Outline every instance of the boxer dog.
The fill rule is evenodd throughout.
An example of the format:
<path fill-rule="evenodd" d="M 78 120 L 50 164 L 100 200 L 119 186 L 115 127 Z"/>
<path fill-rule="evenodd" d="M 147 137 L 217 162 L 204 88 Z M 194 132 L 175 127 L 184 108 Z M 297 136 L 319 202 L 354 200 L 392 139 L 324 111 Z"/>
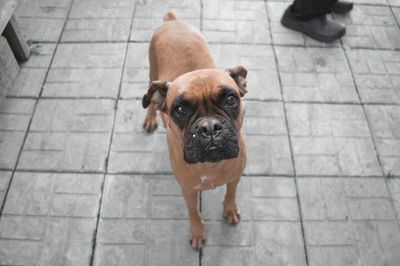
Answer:
<path fill-rule="evenodd" d="M 203 221 L 198 208 L 198 192 L 226 184 L 227 188 L 223 206 L 223 215 L 230 224 L 238 224 L 240 212 L 235 199 L 237 186 L 246 164 L 246 148 L 241 128 L 245 112 L 241 99 L 247 91 L 246 86 L 246 80 L 247 70 L 241 65 L 225 71 L 218 70 L 211 56 L 206 41 L 197 29 L 177 19 L 173 13 L 169 12 L 164 17 L 164 24 L 155 30 L 149 48 L 150 74 L 150 81 L 148 89 L 142 100 L 143 107 L 148 109 L 144 122 L 144 129 L 151 133 L 157 128 L 157 110 L 159 110 L 166 132 L 171 166 L 176 179 L 180 185 L 186 202 L 190 218 L 190 229 L 189 238 L 193 248 L 201 248 L 206 238 Z"/>

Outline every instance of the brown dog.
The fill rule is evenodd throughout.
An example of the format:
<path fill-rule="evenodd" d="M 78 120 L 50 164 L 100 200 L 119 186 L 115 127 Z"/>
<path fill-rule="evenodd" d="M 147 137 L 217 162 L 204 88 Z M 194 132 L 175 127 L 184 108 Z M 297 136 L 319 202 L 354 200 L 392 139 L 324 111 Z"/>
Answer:
<path fill-rule="evenodd" d="M 149 108 L 144 122 L 144 128 L 149 132 L 153 132 L 157 126 L 156 113 L 159 109 L 166 130 L 171 166 L 174 174 L 182 189 L 189 213 L 191 224 L 189 238 L 194 248 L 201 248 L 206 237 L 203 220 L 198 209 L 198 191 L 205 190 L 227 184 L 227 190 L 224 201 L 224 216 L 230 224 L 238 224 L 239 212 L 235 199 L 237 185 L 245 167 L 246 161 L 246 148 L 241 129 L 244 115 L 244 109 L 241 98 L 247 92 L 245 78 L 248 72 L 242 66 L 238 66 L 225 72 L 216 69 L 206 42 L 199 31 L 191 26 L 177 19 L 173 13 L 167 13 L 164 17 L 165 23 L 156 30 L 152 38 L 149 50 L 150 68 L 150 82 L 147 94 L 143 96 L 142 104 L 144 108 Z"/>

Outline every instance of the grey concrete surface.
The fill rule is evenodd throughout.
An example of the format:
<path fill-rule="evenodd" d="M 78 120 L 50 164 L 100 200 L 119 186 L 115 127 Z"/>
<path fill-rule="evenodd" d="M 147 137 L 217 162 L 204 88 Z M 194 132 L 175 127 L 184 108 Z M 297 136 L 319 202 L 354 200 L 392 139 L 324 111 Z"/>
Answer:
<path fill-rule="evenodd" d="M 29 39 L 33 53 L 28 61 L 20 65 L 21 70 L 0 111 L 0 265 L 230 265 L 291 265 L 295 266 L 400 265 L 400 2 L 396 0 L 356 0 L 354 9 L 349 15 L 329 15 L 347 26 L 347 35 L 332 44 L 320 43 L 282 26 L 279 19 L 291 0 L 260 1 L 162 0 L 19 0 L 17 13 L 23 34 Z M 208 237 L 201 251 L 193 250 L 187 240 L 190 223 L 184 200 L 170 167 L 164 129 L 161 124 L 153 135 L 146 134 L 141 127 L 146 112 L 141 106 L 141 98 L 147 89 L 149 65 L 147 53 L 152 32 L 162 23 L 162 17 L 168 10 L 203 31 L 218 68 L 225 69 L 241 64 L 248 69 L 248 94 L 243 98 L 246 112 L 243 130 L 247 144 L 248 162 L 238 188 L 237 202 L 241 212 L 240 224 L 229 226 L 222 216 L 224 186 L 200 194 L 200 207 Z"/>

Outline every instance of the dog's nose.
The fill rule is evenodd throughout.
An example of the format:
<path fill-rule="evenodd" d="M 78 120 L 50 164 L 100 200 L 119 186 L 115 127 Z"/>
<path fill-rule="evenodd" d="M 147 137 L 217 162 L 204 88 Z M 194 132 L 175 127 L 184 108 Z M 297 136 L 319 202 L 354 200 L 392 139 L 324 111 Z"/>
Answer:
<path fill-rule="evenodd" d="M 220 131 L 222 130 L 222 125 L 220 121 L 214 118 L 207 118 L 209 119 L 205 119 L 200 122 L 199 121 L 198 128 L 199 132 L 204 136 L 208 136 L 215 135 Z"/>

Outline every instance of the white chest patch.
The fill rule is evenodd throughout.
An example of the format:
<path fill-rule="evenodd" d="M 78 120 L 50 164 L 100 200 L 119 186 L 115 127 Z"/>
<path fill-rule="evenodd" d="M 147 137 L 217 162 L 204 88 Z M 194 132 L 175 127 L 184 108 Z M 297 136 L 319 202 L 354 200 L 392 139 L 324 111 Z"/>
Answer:
<path fill-rule="evenodd" d="M 201 179 L 201 183 L 204 183 L 205 180 L 207 180 L 207 177 L 205 176 L 201 176 L 200 179 Z"/>

